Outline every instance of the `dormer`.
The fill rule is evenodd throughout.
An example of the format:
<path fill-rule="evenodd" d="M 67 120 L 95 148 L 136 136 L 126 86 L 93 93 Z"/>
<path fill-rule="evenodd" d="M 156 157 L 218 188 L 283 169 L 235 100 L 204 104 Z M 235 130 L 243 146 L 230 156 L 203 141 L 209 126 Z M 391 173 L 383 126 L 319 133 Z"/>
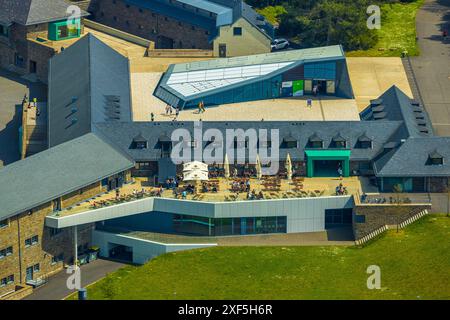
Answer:
<path fill-rule="evenodd" d="M 288 136 L 284 137 L 282 142 L 281 147 L 285 149 L 290 149 L 297 148 L 297 141 L 290 133 Z"/>
<path fill-rule="evenodd" d="M 138 150 L 147 149 L 148 147 L 148 143 L 147 139 L 144 138 L 140 132 L 136 137 L 133 138 L 132 147 L 130 148 L 135 149 L 140 149 Z"/>
<path fill-rule="evenodd" d="M 308 147 L 310 148 L 314 148 L 318 149 L 323 148 L 323 139 L 320 138 L 317 133 L 315 133 L 309 138 L 308 143 Z"/>
<path fill-rule="evenodd" d="M 332 143 L 331 147 L 333 148 L 342 149 L 346 148 L 347 142 L 345 138 L 339 133 L 337 135 L 332 138 Z"/>
<path fill-rule="evenodd" d="M 372 149 L 373 145 L 372 139 L 370 139 L 365 133 L 359 137 L 357 141 L 356 148 L 363 149 Z"/>
<path fill-rule="evenodd" d="M 428 157 L 428 165 L 443 165 L 444 163 L 444 157 L 436 150 L 432 152 L 431 152 Z"/>

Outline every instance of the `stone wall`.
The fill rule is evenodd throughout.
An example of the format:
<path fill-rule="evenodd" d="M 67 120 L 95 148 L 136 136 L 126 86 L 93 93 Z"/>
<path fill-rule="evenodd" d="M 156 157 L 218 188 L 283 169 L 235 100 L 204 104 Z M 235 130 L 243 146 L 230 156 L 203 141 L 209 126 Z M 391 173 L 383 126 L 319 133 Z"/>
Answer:
<path fill-rule="evenodd" d="M 429 184 L 429 192 L 434 193 L 443 193 L 450 192 L 450 177 L 430 177 L 428 182 Z"/>
<path fill-rule="evenodd" d="M 141 9 L 132 5 L 127 5 L 123 0 L 102 0 L 95 2 L 95 5 L 91 5 L 91 10 L 95 21 L 106 25 L 143 38 L 155 42 L 157 48 L 165 48 L 163 37 L 173 40 L 173 49 L 212 49 L 212 44 L 208 42 L 209 34 L 207 30 L 155 13 L 147 9 Z"/>
<path fill-rule="evenodd" d="M 63 269 L 64 264 L 72 263 L 74 251 L 73 238 L 73 229 L 69 228 L 61 229 L 59 233 L 54 233 L 52 229 L 45 226 L 45 217 L 53 212 L 53 205 L 51 201 L 28 212 L 23 213 L 8 219 L 9 223 L 7 227 L 0 229 L 0 249 L 4 249 L 10 246 L 13 246 L 13 254 L 4 258 L 0 259 L 0 279 L 13 275 L 15 282 L 9 285 L 0 288 L 0 296 L 7 293 L 15 290 L 16 286 L 25 286 L 26 280 L 26 268 L 39 264 L 40 270 L 34 274 L 34 279 L 49 276 Z M 78 227 L 78 243 L 81 248 L 89 246 L 91 242 L 91 236 L 94 224 L 83 225 Z M 89 186 L 84 192 L 82 196 L 89 197 L 100 189 L 100 183 Z M 75 194 L 71 197 L 65 197 L 64 203 L 67 205 L 79 202 L 81 198 L 79 194 Z M 38 243 L 30 246 L 25 246 L 25 240 L 38 235 Z M 61 255 L 62 253 L 65 259 L 57 263 L 52 262 L 52 258 Z"/>
<path fill-rule="evenodd" d="M 354 207 L 353 227 L 355 239 L 357 240 L 367 235 L 373 231 L 385 225 L 396 225 L 406 220 L 412 216 L 426 209 L 429 210 L 432 205 L 420 204 L 383 205 L 371 204 L 363 205 L 359 204 Z M 363 219 L 363 222 L 358 219 Z"/>

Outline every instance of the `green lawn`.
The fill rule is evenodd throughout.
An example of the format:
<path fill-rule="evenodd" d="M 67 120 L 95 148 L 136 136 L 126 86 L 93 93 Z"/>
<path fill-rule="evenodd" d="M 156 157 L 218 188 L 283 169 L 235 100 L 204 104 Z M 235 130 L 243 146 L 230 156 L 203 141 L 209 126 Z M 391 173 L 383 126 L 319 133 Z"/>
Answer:
<path fill-rule="evenodd" d="M 416 23 L 415 25 L 417 11 L 424 2 L 424 0 L 418 0 L 414 2 L 402 4 L 401 3 L 391 4 L 386 4 L 382 6 L 381 23 L 381 29 L 377 31 L 379 36 L 378 44 L 373 48 L 368 50 L 348 52 L 346 56 L 368 56 L 372 57 L 381 56 L 394 56 L 399 57 L 405 48 L 410 56 L 415 56 L 419 55 L 419 48 L 416 42 Z"/>
<path fill-rule="evenodd" d="M 398 233 L 391 231 L 363 247 L 220 247 L 175 253 L 163 255 L 140 267 L 127 266 L 88 288 L 89 299 L 301 299 L 450 299 L 450 218 L 440 214 L 426 217 Z M 366 270 L 369 265 L 378 265 L 381 269 L 381 290 L 369 290 L 366 286 L 367 275 Z"/>

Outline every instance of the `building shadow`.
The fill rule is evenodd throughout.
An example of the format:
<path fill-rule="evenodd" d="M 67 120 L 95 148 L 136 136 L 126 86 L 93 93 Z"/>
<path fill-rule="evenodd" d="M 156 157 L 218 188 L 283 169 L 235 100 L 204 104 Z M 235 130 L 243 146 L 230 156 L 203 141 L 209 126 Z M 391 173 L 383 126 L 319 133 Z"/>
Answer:
<path fill-rule="evenodd" d="M 22 105 L 15 105 L 15 110 L 13 118 L 6 125 L 4 129 L 0 131 L 0 168 L 3 162 L 3 167 L 14 162 L 20 160 L 19 137 L 19 128 L 21 124 L 22 112 Z"/>
<path fill-rule="evenodd" d="M 327 236 L 327 240 L 330 241 L 354 241 L 354 237 L 352 225 L 351 224 L 347 226 L 345 226 L 335 227 L 327 229 L 326 230 Z"/>

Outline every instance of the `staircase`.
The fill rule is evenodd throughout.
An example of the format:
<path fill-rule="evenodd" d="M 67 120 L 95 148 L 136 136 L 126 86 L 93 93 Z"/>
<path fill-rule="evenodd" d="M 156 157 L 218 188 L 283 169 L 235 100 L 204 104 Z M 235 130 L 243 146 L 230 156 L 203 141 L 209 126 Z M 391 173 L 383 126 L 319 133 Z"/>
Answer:
<path fill-rule="evenodd" d="M 367 242 L 377 236 L 381 234 L 390 229 L 402 229 L 423 217 L 424 216 L 429 214 L 428 210 L 424 209 L 426 210 L 421 211 L 418 213 L 411 216 L 411 217 L 404 221 L 396 225 L 385 225 L 373 231 L 369 234 L 360 239 L 359 239 L 355 241 L 355 245 L 361 245 Z"/>
<path fill-rule="evenodd" d="M 409 56 L 405 58 L 402 58 L 402 62 L 404 67 L 411 90 L 413 94 L 414 99 L 418 101 L 421 105 L 422 106 L 424 106 L 424 102 L 419 88 L 417 80 L 415 75 L 414 70 L 412 67 L 411 61 Z"/>

